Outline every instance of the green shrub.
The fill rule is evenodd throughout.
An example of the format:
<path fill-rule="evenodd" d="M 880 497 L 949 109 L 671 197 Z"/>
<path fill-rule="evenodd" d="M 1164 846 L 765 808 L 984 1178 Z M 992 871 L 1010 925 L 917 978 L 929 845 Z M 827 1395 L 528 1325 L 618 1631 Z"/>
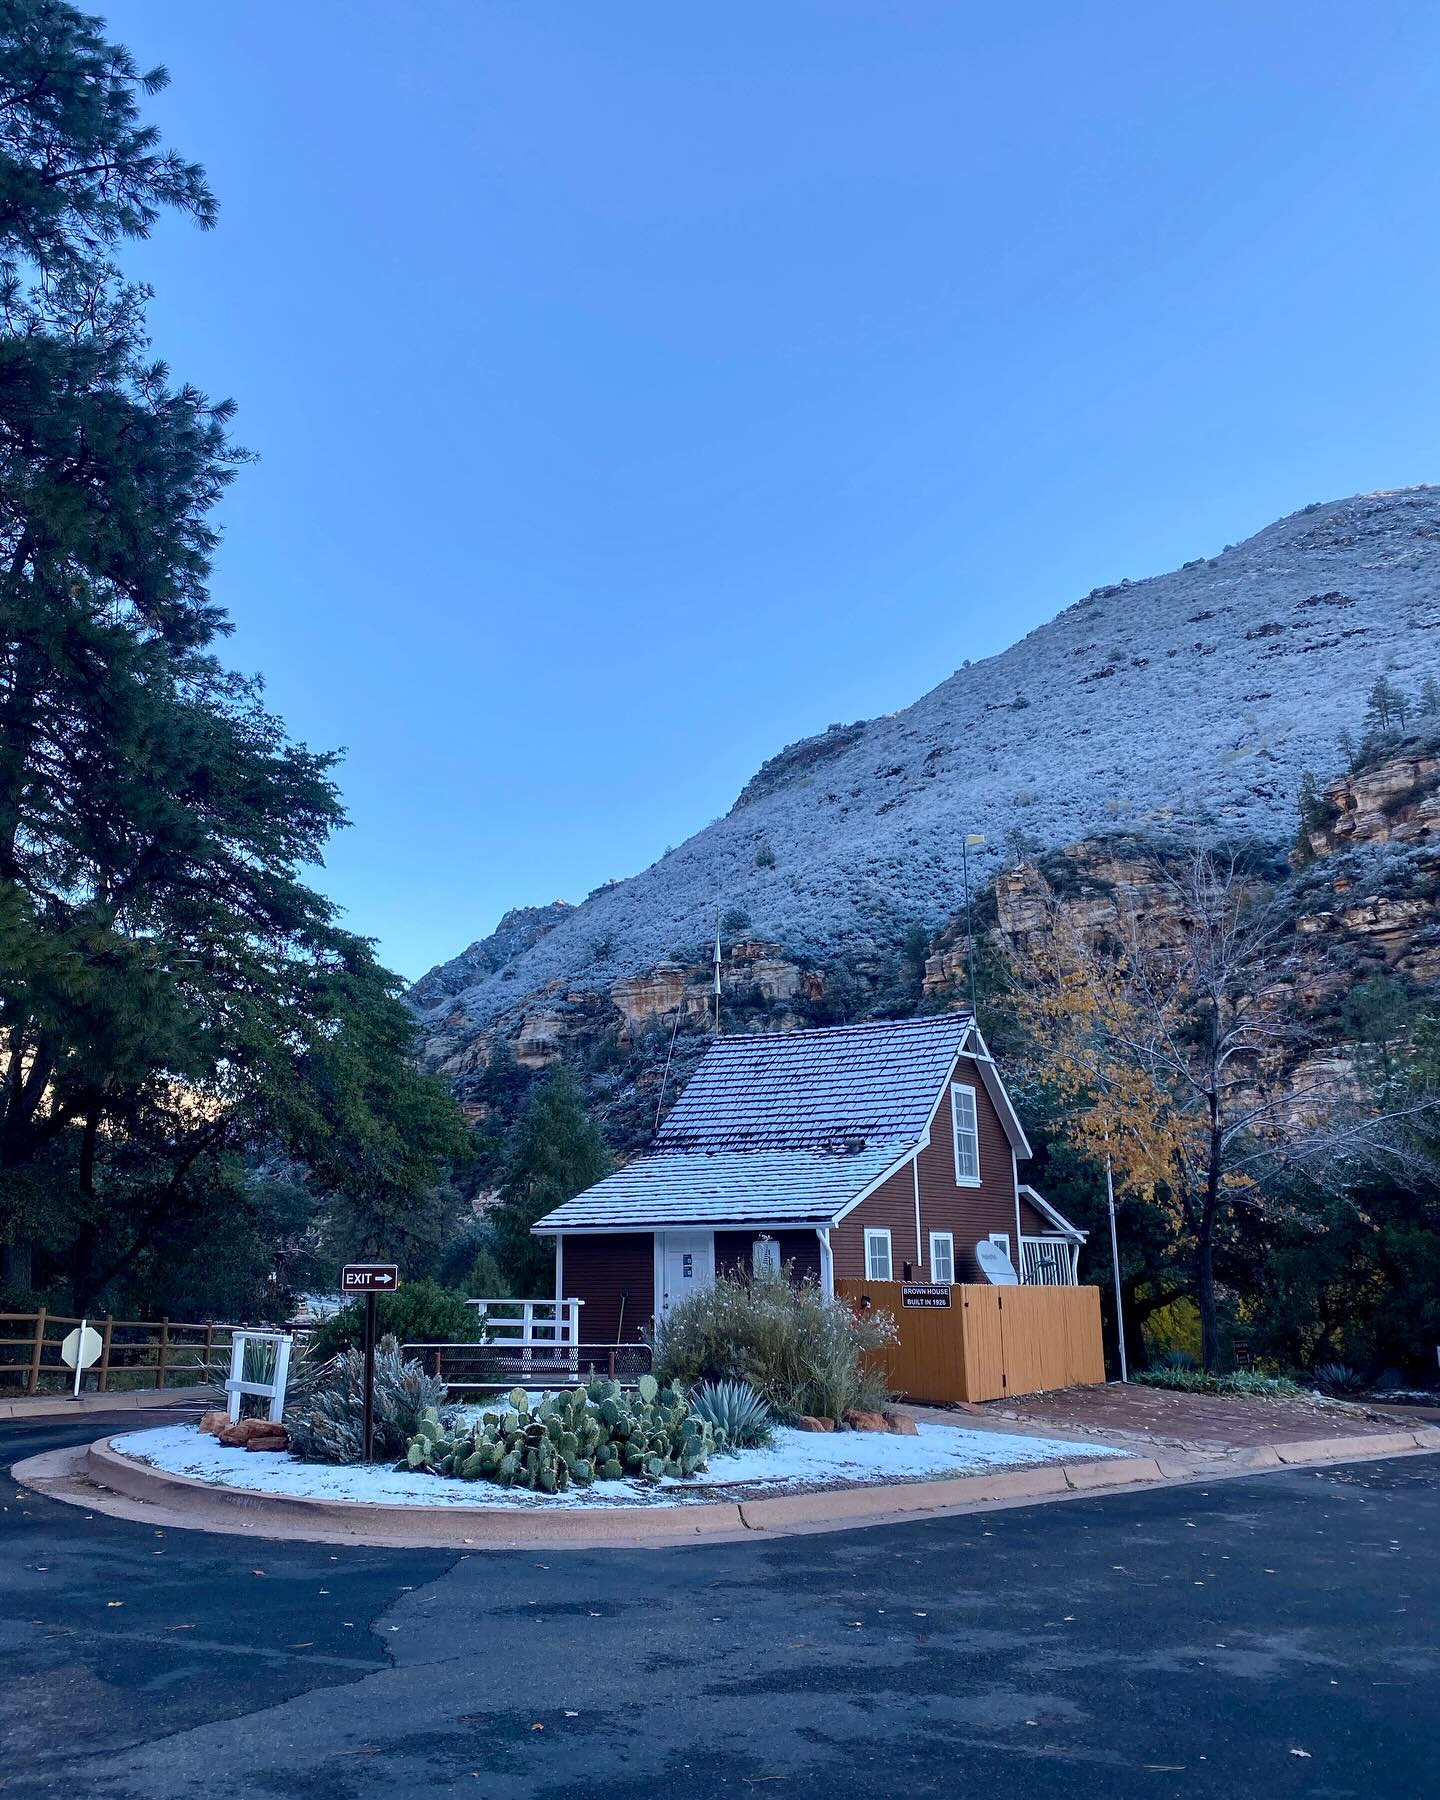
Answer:
<path fill-rule="evenodd" d="M 888 1313 L 873 1311 L 857 1316 L 842 1302 L 824 1297 L 814 1281 L 793 1282 L 789 1266 L 782 1272 L 754 1276 L 725 1276 L 674 1306 L 653 1339 L 657 1375 L 689 1390 L 703 1381 L 741 1380 L 749 1383 L 783 1422 L 807 1415 L 840 1420 L 847 1410 L 878 1410 L 889 1399 L 878 1351 L 897 1340 L 894 1321 Z"/>
<path fill-rule="evenodd" d="M 1143 1385 L 1188 1392 L 1257 1397 L 1303 1397 L 1306 1391 L 1289 1378 L 1246 1370 L 1235 1371 L 1228 1374 L 1210 1374 L 1198 1369 L 1161 1367 L 1138 1372 L 1131 1379 Z"/>
<path fill-rule="evenodd" d="M 690 1396 L 691 1411 L 713 1427 L 718 1445 L 730 1450 L 763 1446 L 773 1442 L 774 1427 L 770 1408 L 748 1382 L 735 1380 L 711 1381 L 701 1384 Z"/>
<path fill-rule="evenodd" d="M 359 1350 L 344 1350 L 323 1366 L 309 1366 L 296 1394 L 292 1388 L 284 1414 L 292 1451 L 303 1461 L 339 1464 L 363 1463 L 363 1410 L 364 1356 Z M 391 1461 L 403 1455 L 425 1412 L 442 1404 L 446 1393 L 445 1384 L 426 1374 L 420 1363 L 402 1358 L 396 1338 L 387 1335 L 377 1348 L 374 1379 L 372 1457 L 378 1461 Z"/>
<path fill-rule="evenodd" d="M 485 1411 L 478 1426 L 455 1414 L 444 1420 L 433 1406 L 420 1420 L 404 1457 L 407 1468 L 553 1493 L 600 1479 L 687 1477 L 704 1468 L 717 1443 L 710 1424 L 692 1414 L 683 1392 L 644 1374 L 631 1394 L 612 1381 L 597 1380 L 584 1387 L 548 1395 L 533 1410 L 528 1395 L 520 1388 L 510 1391 L 504 1408 Z"/>
<path fill-rule="evenodd" d="M 465 1304 L 467 1295 L 440 1287 L 428 1279 L 404 1284 L 395 1292 L 377 1298 L 377 1330 L 395 1337 L 399 1344 L 437 1342 L 478 1342 L 484 1334 L 478 1315 Z M 315 1354 L 325 1359 L 344 1349 L 358 1348 L 363 1344 L 364 1302 L 354 1301 L 320 1325 L 312 1341 Z"/>

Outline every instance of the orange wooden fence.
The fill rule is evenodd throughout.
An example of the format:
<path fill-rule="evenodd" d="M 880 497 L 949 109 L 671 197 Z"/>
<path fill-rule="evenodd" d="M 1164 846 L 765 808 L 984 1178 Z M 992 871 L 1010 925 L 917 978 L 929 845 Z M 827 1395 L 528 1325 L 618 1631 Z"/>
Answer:
<path fill-rule="evenodd" d="M 976 1401 L 1105 1381 L 1098 1288 L 1091 1286 L 990 1286 L 958 1284 L 949 1289 L 950 1306 L 905 1306 L 902 1283 L 836 1278 L 836 1293 L 859 1309 L 865 1302 L 894 1316 L 900 1339 L 884 1353 L 891 1387 L 916 1401 Z"/>

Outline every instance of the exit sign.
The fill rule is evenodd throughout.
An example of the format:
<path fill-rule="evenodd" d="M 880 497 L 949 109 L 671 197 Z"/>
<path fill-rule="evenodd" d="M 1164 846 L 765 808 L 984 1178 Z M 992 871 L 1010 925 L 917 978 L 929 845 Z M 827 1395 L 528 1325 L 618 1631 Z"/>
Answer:
<path fill-rule="evenodd" d="M 399 1285 L 398 1266 L 391 1264 L 353 1264 L 344 1266 L 342 1270 L 342 1294 L 384 1293 L 394 1291 Z"/>

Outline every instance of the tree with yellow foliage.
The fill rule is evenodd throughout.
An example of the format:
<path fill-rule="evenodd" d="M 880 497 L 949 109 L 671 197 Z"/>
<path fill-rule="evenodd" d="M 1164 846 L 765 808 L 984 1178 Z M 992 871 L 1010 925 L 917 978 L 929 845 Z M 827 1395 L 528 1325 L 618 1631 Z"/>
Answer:
<path fill-rule="evenodd" d="M 1278 1078 L 1307 1031 L 1275 998 L 1291 921 L 1277 902 L 1251 879 L 1242 859 L 1199 850 L 1179 862 L 1155 862 L 1154 876 L 1167 903 L 1163 921 L 1148 918 L 1121 895 L 1113 931 L 1086 930 L 1060 904 L 1050 903 L 1047 930 L 1017 968 L 1020 1018 L 1045 1054 L 1047 1077 L 1069 1104 L 1069 1134 L 1099 1156 L 1111 1155 L 1121 1185 L 1173 1210 L 1176 1228 L 1193 1244 L 1194 1294 L 1201 1319 L 1203 1364 L 1213 1370 L 1220 1360 L 1215 1258 L 1220 1230 L 1235 1205 L 1260 1203 L 1253 1142 L 1282 1136 L 1295 1124 L 1298 1095 Z"/>

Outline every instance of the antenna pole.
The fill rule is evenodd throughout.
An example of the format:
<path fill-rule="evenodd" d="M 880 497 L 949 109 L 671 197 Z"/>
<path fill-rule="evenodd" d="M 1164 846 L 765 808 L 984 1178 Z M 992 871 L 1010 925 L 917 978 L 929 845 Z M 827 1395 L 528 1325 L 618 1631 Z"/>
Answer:
<path fill-rule="evenodd" d="M 974 960 L 974 946 L 971 907 L 971 894 L 968 870 L 968 851 L 970 834 L 962 834 L 962 862 L 966 920 L 966 957 L 972 1019 L 976 1017 L 976 986 Z"/>
<path fill-rule="evenodd" d="M 1128 1383 L 1128 1376 L 1120 1266 L 1113 1181 L 1112 1158 L 1107 1147 L 1106 1160 L 1106 1178 L 1108 1213 L 1112 1258 L 1112 1271 L 1115 1294 L 1117 1344 L 1121 1383 Z"/>
<path fill-rule="evenodd" d="M 714 958 L 714 985 L 715 1031 L 717 1038 L 721 1031 L 720 1009 L 721 1005 L 721 913 L 717 906 Z"/>

